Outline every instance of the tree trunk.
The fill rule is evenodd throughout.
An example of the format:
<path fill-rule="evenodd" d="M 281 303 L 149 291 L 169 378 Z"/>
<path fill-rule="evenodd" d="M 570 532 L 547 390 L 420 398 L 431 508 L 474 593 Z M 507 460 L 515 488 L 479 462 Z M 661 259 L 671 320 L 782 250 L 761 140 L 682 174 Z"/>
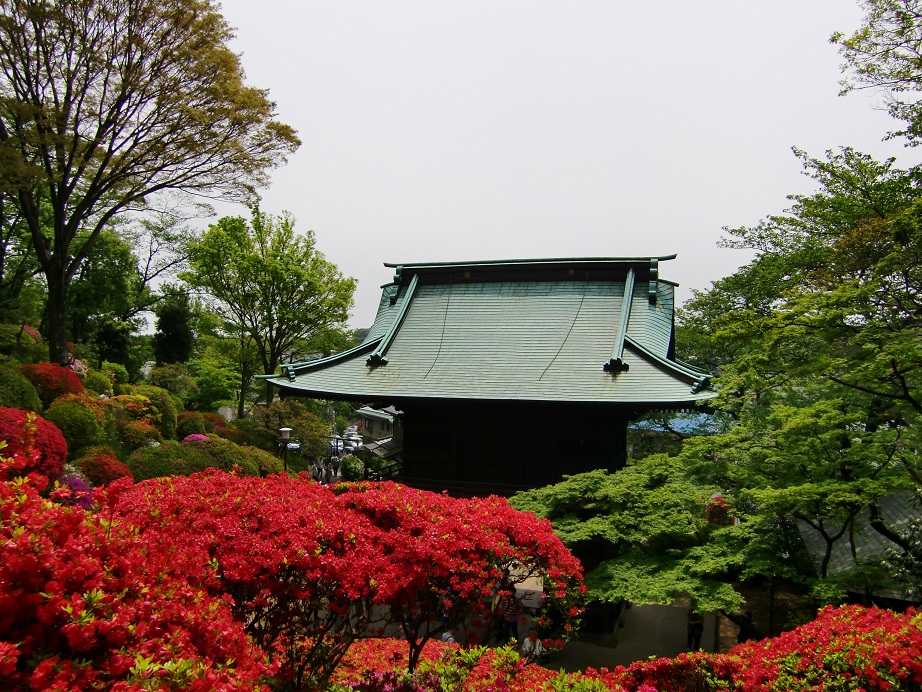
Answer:
<path fill-rule="evenodd" d="M 53 261 L 45 271 L 47 286 L 47 327 L 46 334 L 49 344 L 49 361 L 65 367 L 69 361 L 69 357 L 67 345 L 67 296 L 69 284 L 69 278 L 64 267 L 59 266 L 60 261 Z"/>
<path fill-rule="evenodd" d="M 266 388 L 267 386 L 266 395 L 266 399 L 267 405 L 272 404 L 274 400 L 275 394 L 275 389 L 274 385 L 270 382 L 266 380 Z"/>
<path fill-rule="evenodd" d="M 241 420 L 244 416 L 245 400 L 249 382 L 249 378 L 246 373 L 242 373 L 241 376 L 240 390 L 239 394 L 238 405 L 237 418 Z"/>

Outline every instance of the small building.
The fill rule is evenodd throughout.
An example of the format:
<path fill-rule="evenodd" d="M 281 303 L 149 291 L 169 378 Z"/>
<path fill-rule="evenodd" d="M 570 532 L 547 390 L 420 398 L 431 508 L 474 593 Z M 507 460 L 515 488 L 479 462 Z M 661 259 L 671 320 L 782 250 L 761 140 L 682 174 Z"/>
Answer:
<path fill-rule="evenodd" d="M 508 493 L 559 481 L 562 476 L 598 468 L 618 469 L 626 462 L 626 425 L 648 410 L 690 409 L 711 396 L 709 375 L 674 359 L 674 284 L 659 278 L 659 263 L 669 258 L 578 258 L 388 265 L 396 271 L 392 282 L 384 285 L 377 315 L 365 341 L 354 349 L 320 360 L 283 366 L 283 372 L 268 379 L 286 395 L 365 402 L 375 407 L 392 406 L 403 411 L 402 480 L 410 485 L 460 494 Z"/>
<path fill-rule="evenodd" d="M 397 417 L 403 413 L 390 406 L 380 410 L 367 406 L 363 406 L 355 412 L 360 422 L 360 429 L 362 440 L 365 445 L 387 438 L 393 438 L 399 426 L 399 422 L 396 426 Z"/>

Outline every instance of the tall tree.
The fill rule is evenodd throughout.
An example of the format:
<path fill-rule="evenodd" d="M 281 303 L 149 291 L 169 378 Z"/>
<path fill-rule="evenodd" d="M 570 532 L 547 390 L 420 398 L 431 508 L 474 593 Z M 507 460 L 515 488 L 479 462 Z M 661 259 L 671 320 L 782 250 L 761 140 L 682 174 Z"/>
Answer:
<path fill-rule="evenodd" d="M 32 240 L 25 223 L 7 194 L 0 192 L 0 322 L 17 322 L 31 317 L 26 293 L 28 288 L 40 271 L 35 254 L 32 249 Z"/>
<path fill-rule="evenodd" d="M 861 0 L 866 12 L 863 24 L 850 37 L 839 31 L 832 35 L 831 41 L 839 45 L 841 54 L 846 62 L 842 70 L 848 70 L 848 75 L 842 82 L 843 94 L 859 89 L 871 89 L 884 93 L 888 113 L 905 124 L 904 129 L 893 132 L 890 136 L 904 136 L 912 146 L 918 144 L 922 135 L 922 104 L 917 97 L 922 85 L 922 4 L 919 0 Z"/>
<path fill-rule="evenodd" d="M 194 333 L 192 325 L 193 313 L 188 294 L 181 290 L 173 288 L 164 290 L 164 297 L 158 304 L 155 311 L 157 318 L 156 331 L 153 337 L 153 346 L 157 365 L 173 363 L 186 363 L 192 355 L 194 343 Z"/>
<path fill-rule="evenodd" d="M 113 230 L 108 229 L 100 233 L 91 251 L 74 276 L 69 292 L 70 317 L 68 321 L 73 342 L 85 342 L 93 340 L 96 331 L 102 324 L 113 321 L 130 323 L 136 312 L 135 307 L 139 301 L 144 301 L 145 297 L 138 289 L 136 278 L 138 261 L 129 244 Z"/>
<path fill-rule="evenodd" d="M 777 517 L 796 522 L 815 537 L 819 549 L 818 574 L 821 582 L 832 578 L 830 567 L 833 551 L 844 545 L 856 555 L 855 536 L 862 531 L 859 519 L 910 554 L 920 554 L 919 547 L 884 520 L 879 497 L 922 483 L 919 429 L 922 422 L 922 222 L 922 199 L 917 172 L 896 170 L 892 161 L 879 162 L 847 148 L 820 161 L 801 154 L 806 172 L 820 184 L 817 194 L 795 197 L 792 208 L 751 228 L 732 229 L 732 243 L 756 251 L 755 259 L 733 276 L 715 283 L 713 290 L 696 296 L 686 313 L 703 333 L 706 353 L 714 354 L 716 343 L 723 342 L 720 384 L 721 399 L 716 403 L 735 415 L 737 423 L 728 433 L 687 445 L 682 457 L 701 481 L 721 486 L 740 502 L 741 535 L 768 534 Z M 878 575 L 858 568 L 849 575 L 850 585 L 871 588 Z"/>
<path fill-rule="evenodd" d="M 210 0 L 0 0 L 0 189 L 8 190 L 29 231 L 48 289 L 48 337 L 51 360 L 63 364 L 66 360 L 68 286 L 101 232 L 116 216 L 149 207 L 160 192 L 178 191 L 250 201 L 254 187 L 266 183 L 266 170 L 283 162 L 299 143 L 291 128 L 274 120 L 274 106 L 264 91 L 246 86 L 238 57 L 226 46 L 233 33 Z"/>
<path fill-rule="evenodd" d="M 189 271 L 180 275 L 183 279 L 206 294 L 213 310 L 224 318 L 227 333 L 241 338 L 241 353 L 248 342 L 253 344 L 265 374 L 275 373 L 285 357 L 295 358 L 326 350 L 331 334 L 345 330 L 356 284 L 354 279 L 346 277 L 316 249 L 313 232 L 296 233 L 294 219 L 289 215 L 271 216 L 254 208 L 251 221 L 238 217 L 222 218 L 189 246 Z"/>

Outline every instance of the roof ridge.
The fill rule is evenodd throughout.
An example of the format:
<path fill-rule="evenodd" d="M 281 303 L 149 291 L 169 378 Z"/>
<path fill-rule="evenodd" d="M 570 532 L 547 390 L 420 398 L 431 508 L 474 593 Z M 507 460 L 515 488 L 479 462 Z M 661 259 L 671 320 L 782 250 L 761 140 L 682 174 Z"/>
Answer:
<path fill-rule="evenodd" d="M 385 262 L 383 266 L 391 268 L 439 268 L 469 266 L 536 265 L 569 262 L 616 263 L 648 263 L 652 260 L 665 261 L 675 259 L 677 254 L 661 256 L 652 255 L 628 257 L 576 257 L 503 259 L 495 260 L 479 260 L 436 262 L 396 263 Z"/>

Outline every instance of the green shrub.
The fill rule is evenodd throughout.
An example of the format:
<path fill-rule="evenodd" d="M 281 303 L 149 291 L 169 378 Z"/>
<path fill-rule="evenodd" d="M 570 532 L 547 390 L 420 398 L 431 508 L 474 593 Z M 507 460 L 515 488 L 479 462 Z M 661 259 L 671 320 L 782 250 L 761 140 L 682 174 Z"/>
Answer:
<path fill-rule="evenodd" d="M 272 455 L 253 447 L 242 447 L 212 434 L 205 439 L 183 443 L 168 441 L 157 447 L 150 447 L 137 450 L 128 458 L 127 465 L 137 481 L 157 477 L 171 475 L 188 475 L 210 468 L 214 468 L 230 471 L 239 466 L 241 474 L 254 476 L 282 471 L 282 462 Z"/>
<path fill-rule="evenodd" d="M 61 397 L 54 401 L 45 413 L 45 418 L 56 425 L 61 431 L 68 445 L 70 459 L 77 459 L 87 448 L 104 443 L 106 432 L 106 415 L 104 403 L 83 394 L 73 394 Z"/>
<path fill-rule="evenodd" d="M 343 480 L 350 480 L 352 481 L 364 479 L 364 462 L 357 456 L 349 454 L 342 457 L 341 460 L 342 464 L 341 469 L 341 473 Z"/>
<path fill-rule="evenodd" d="M 123 456 L 137 449 L 159 445 L 163 438 L 159 430 L 146 420 L 129 420 L 117 428 L 117 440 L 123 451 Z"/>
<path fill-rule="evenodd" d="M 13 324 L 0 324 L 0 355 L 11 357 L 21 363 L 38 363 L 48 358 L 48 347 L 42 340 L 40 334 L 33 328 L 27 325 Z"/>
<path fill-rule="evenodd" d="M 198 412 L 182 412 L 177 419 L 177 438 L 181 440 L 191 434 L 205 434 L 206 428 L 204 416 Z"/>
<path fill-rule="evenodd" d="M 90 370 L 83 379 L 83 383 L 85 388 L 97 394 L 104 395 L 113 395 L 113 382 L 111 376 L 104 372 Z"/>
<path fill-rule="evenodd" d="M 35 386 L 18 370 L 10 367 L 2 367 L 0 371 L 0 406 L 13 408 L 41 413 L 42 409 L 42 404 Z"/>
<path fill-rule="evenodd" d="M 126 368 L 121 364 L 104 361 L 100 369 L 104 373 L 108 374 L 113 384 L 115 394 L 119 394 L 128 393 L 121 388 L 129 386 L 130 380 L 129 374 Z"/>
<path fill-rule="evenodd" d="M 185 404 L 194 400 L 198 390 L 195 379 L 185 365 L 178 363 L 170 363 L 153 368 L 150 372 L 147 379 L 149 384 L 167 390 Z"/>
<path fill-rule="evenodd" d="M 164 439 L 175 439 L 177 431 L 177 416 L 181 403 L 174 399 L 172 395 L 165 389 L 149 385 L 137 385 L 129 388 L 128 393 L 147 397 L 151 402 L 154 415 L 153 422 Z"/>

